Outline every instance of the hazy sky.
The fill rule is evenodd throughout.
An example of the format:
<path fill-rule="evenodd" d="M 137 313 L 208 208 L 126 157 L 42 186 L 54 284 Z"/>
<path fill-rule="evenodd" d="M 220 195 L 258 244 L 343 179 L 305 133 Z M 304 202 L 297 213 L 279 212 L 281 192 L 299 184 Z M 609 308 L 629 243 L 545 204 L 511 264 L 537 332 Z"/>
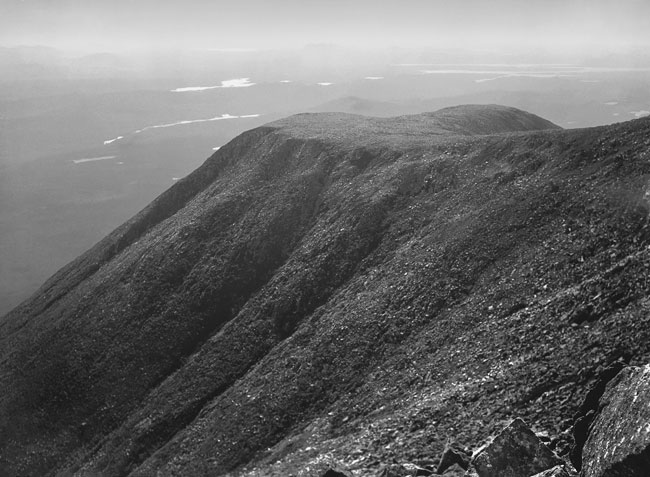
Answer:
<path fill-rule="evenodd" d="M 0 45 L 39 44 L 52 46 L 104 50 L 167 48 L 269 48 L 293 46 L 297 47 L 312 43 L 330 43 L 366 46 L 387 46 L 480 47 L 544 45 L 553 48 L 614 48 L 650 44 L 650 0 L 317 0 L 0 0 Z"/>

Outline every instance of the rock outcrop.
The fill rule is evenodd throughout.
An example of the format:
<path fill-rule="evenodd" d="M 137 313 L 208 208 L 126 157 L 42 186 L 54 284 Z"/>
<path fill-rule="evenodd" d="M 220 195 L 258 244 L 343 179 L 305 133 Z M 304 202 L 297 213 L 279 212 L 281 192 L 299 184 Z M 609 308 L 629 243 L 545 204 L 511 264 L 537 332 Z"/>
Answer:
<path fill-rule="evenodd" d="M 629 367 L 622 370 L 609 382 L 605 391 L 599 399 L 597 413 L 592 420 L 582 454 L 582 477 L 644 477 L 650 475 L 650 364 L 643 367 Z"/>
<path fill-rule="evenodd" d="M 562 460 L 549 450 L 521 419 L 515 419 L 483 449 L 474 456 L 471 464 L 478 477 L 527 477 L 547 470 L 561 464 Z"/>
<path fill-rule="evenodd" d="M 471 456 L 468 456 L 463 449 L 461 449 L 456 445 L 451 444 L 447 445 L 441 456 L 440 461 L 436 469 L 437 474 L 442 474 L 445 472 L 451 467 L 456 465 L 466 470 L 469 466 L 471 460 Z"/>

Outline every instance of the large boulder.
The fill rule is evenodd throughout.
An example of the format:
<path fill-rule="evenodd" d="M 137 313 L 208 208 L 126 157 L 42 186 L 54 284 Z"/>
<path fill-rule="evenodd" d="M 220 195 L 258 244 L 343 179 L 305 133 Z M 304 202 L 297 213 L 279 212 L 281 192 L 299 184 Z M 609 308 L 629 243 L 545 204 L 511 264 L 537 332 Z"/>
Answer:
<path fill-rule="evenodd" d="M 516 419 L 499 434 L 495 437 L 493 441 L 475 456 L 471 465 L 479 477 L 529 477 L 539 473 L 563 463 L 534 433 L 520 418 Z"/>
<path fill-rule="evenodd" d="M 650 364 L 643 367 L 629 367 L 624 369 L 611 380 L 599 401 L 598 412 L 592 421 L 582 453 L 582 476 L 587 477 L 647 477 L 650 473 Z"/>
<path fill-rule="evenodd" d="M 437 474 L 442 474 L 446 472 L 446 470 L 456 464 L 465 470 L 468 468 L 471 458 L 460 446 L 453 444 L 448 444 L 445 448 L 438 464 L 436 471 Z"/>

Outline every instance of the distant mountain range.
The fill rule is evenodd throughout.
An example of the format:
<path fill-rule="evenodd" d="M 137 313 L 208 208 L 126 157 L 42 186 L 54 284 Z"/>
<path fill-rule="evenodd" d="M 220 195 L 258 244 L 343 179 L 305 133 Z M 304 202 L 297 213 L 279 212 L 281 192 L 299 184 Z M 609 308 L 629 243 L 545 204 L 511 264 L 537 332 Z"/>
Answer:
<path fill-rule="evenodd" d="M 650 337 L 647 268 L 650 261 L 650 118 L 590 129 L 564 130 L 544 119 L 511 107 L 470 104 L 417 115 L 381 118 L 339 113 L 301 114 L 252 129 L 223 146 L 190 175 L 178 181 L 144 209 L 48 280 L 36 293 L 0 321 L 0 475 L 135 475 L 291 475 L 333 460 L 370 476 L 391 459 L 426 459 L 438 455 L 450 438 L 472 449 L 515 415 L 552 434 L 562 433 L 599 369 L 621 357 L 641 364 L 650 358 Z M 358 101 L 361 111 L 385 108 Z"/>

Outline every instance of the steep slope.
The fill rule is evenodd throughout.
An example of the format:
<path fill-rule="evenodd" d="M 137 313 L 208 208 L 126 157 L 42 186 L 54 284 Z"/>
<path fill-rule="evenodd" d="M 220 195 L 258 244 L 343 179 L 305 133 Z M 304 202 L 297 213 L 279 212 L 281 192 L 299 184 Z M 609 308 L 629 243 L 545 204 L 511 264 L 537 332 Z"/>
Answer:
<path fill-rule="evenodd" d="M 219 150 L 205 164 L 53 278 L 0 323 L 0 421 L 0 468 L 6 475 L 217 475 L 247 465 L 266 474 L 305 471 L 327 458 L 336 458 L 366 472 L 387 458 L 419 458 L 435 456 L 449 436 L 472 447 L 515 414 L 552 432 L 562 431 L 598 367 L 622 356 L 642 361 L 650 355 L 647 294 L 650 119 L 610 127 L 575 131 L 546 130 L 554 125 L 528 113 L 496 106 L 465 106 L 423 115 L 384 119 L 335 114 L 299 115 L 247 132 Z"/>

